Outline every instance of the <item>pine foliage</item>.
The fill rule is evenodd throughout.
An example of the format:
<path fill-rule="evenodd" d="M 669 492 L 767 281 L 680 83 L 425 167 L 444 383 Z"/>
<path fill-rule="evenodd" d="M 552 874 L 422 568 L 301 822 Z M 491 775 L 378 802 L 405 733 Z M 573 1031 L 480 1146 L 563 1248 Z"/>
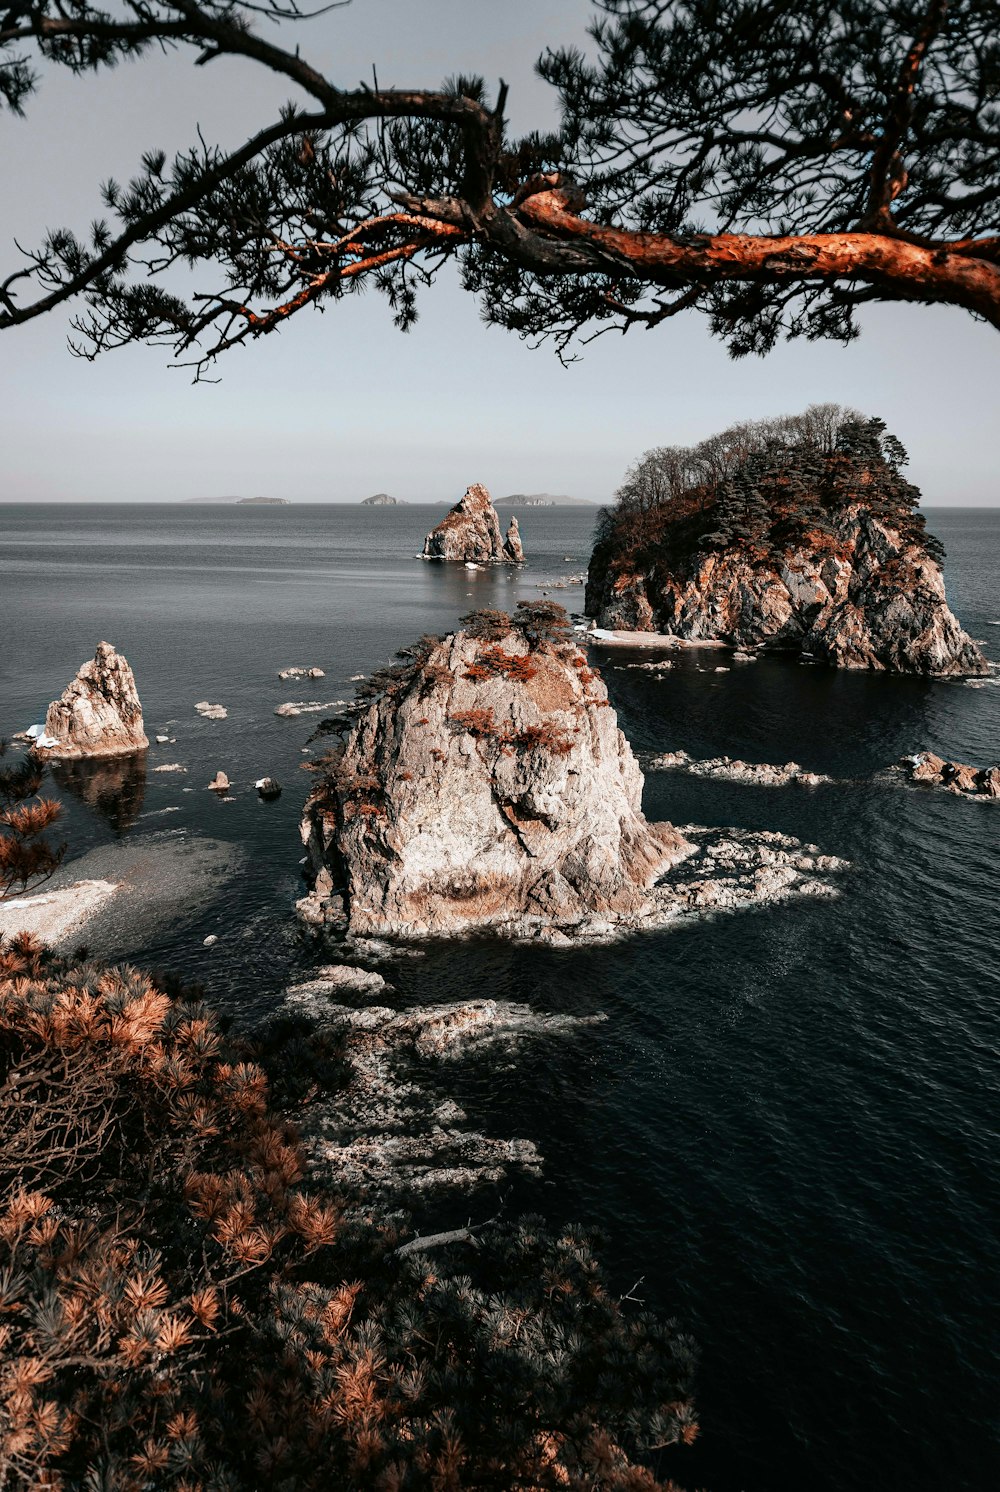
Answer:
<path fill-rule="evenodd" d="M 924 517 L 917 510 L 921 492 L 902 475 L 908 453 L 881 419 L 831 405 L 817 405 L 800 415 L 737 425 L 691 448 L 665 447 L 650 451 L 628 471 L 613 508 L 603 510 L 598 522 L 595 555 L 599 566 L 641 567 L 659 562 L 672 571 L 690 571 L 713 553 L 736 550 L 767 566 L 793 547 L 835 551 L 839 542 L 838 521 L 856 505 L 940 562 L 945 555 L 942 544 L 926 531 Z"/>
<path fill-rule="evenodd" d="M 643 1458 L 694 1438 L 691 1346 L 671 1322 L 661 1323 L 608 1293 L 585 1234 L 571 1227 L 555 1237 L 536 1221 L 482 1231 L 473 1250 L 398 1254 L 399 1226 L 379 1217 L 362 1198 L 338 1199 L 308 1181 L 306 1157 L 258 1059 L 226 1038 L 210 1011 L 136 970 L 61 961 L 24 935 L 0 947 L 0 1482 L 7 1488 L 244 1492 L 249 1488 L 447 1492 L 451 1489 L 654 1489 L 661 1486 Z"/>
<path fill-rule="evenodd" d="M 61 806 L 57 801 L 38 796 L 44 777 L 44 767 L 27 757 L 15 765 L 0 768 L 0 896 L 20 894 L 46 880 L 55 872 L 65 855 L 65 846 L 55 847 L 45 835 L 60 816 Z M 0 740 L 0 759 L 7 754 L 7 741 Z"/>

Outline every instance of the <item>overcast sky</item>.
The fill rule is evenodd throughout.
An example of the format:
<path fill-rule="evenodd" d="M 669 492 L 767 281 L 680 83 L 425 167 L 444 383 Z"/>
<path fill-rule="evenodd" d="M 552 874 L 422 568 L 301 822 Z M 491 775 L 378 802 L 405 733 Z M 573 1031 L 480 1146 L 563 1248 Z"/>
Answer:
<path fill-rule="evenodd" d="M 129 348 L 88 364 L 67 353 L 68 312 L 0 334 L 0 500 L 158 501 L 260 494 L 302 501 L 354 501 L 381 490 L 411 501 L 452 501 L 474 480 L 495 492 L 548 491 L 605 501 L 631 461 L 654 444 L 693 442 L 739 419 L 799 410 L 814 400 L 847 403 L 883 417 L 911 451 L 911 473 L 928 503 L 996 504 L 1000 400 L 997 333 L 955 309 L 912 307 L 869 308 L 861 341 L 851 346 L 792 343 L 761 359 L 732 362 L 699 316 L 689 314 L 652 331 L 602 337 L 568 370 L 550 353 L 480 324 L 475 302 L 447 281 L 423 296 L 419 326 L 406 337 L 393 329 L 381 296 L 358 297 L 322 315 L 306 312 L 279 334 L 223 358 L 218 386 L 190 386 L 190 372 L 172 370 L 166 349 Z M 90 79 L 51 73 L 21 120 L 0 114 L 0 279 L 18 265 L 13 238 L 32 245 L 48 225 L 84 228 L 101 211 L 98 183 L 110 175 L 126 179 L 146 147 L 178 148 L 192 144 L 199 124 L 208 139 L 232 146 L 273 116 L 288 90 L 251 64 L 224 59 L 199 69 L 177 54 L 151 57 Z M 509 110 L 515 130 L 552 122 L 551 92 L 531 72 L 544 45 L 584 40 L 587 0 L 355 0 L 350 6 L 285 32 L 336 82 L 348 87 L 376 68 L 382 85 L 432 86 L 458 70 L 505 78 L 511 86 Z"/>

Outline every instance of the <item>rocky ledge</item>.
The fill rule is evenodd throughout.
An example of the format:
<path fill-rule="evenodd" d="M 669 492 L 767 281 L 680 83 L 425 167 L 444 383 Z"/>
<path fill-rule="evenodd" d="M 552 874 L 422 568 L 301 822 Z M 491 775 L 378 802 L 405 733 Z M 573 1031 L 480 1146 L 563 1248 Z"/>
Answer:
<path fill-rule="evenodd" d="M 144 750 L 149 746 L 132 668 L 110 643 L 102 641 L 98 645 L 94 658 L 83 664 L 60 698 L 48 706 L 42 735 L 32 750 L 39 758 L 61 760 L 123 756 Z"/>
<path fill-rule="evenodd" d="M 682 913 L 811 891 L 834 862 L 818 864 L 815 850 L 768 836 L 743 836 L 732 877 L 696 876 L 668 886 L 663 877 L 687 858 L 712 860 L 711 852 L 668 823 L 650 824 L 641 812 L 642 774 L 609 703 L 603 681 L 573 640 L 562 608 L 545 602 L 520 604 L 513 619 L 501 612 L 473 613 L 463 630 L 440 639 L 426 638 L 396 666 L 369 680 L 342 746 L 318 766 L 321 776 L 307 803 L 301 829 L 316 887 L 299 905 L 304 920 L 363 936 L 421 937 L 487 930 L 513 938 L 610 939 L 628 930 L 666 923 Z"/>
<path fill-rule="evenodd" d="M 758 427 L 740 427 L 689 451 L 651 451 L 621 489 L 617 508 L 604 514 L 589 571 L 585 608 L 601 628 L 616 632 L 657 632 L 694 640 L 716 640 L 733 646 L 795 651 L 814 661 L 845 667 L 943 676 L 988 674 L 988 664 L 947 605 L 939 544 L 927 534 L 916 504 L 920 494 L 899 473 L 906 454 L 880 421 L 827 409 Z"/>
<path fill-rule="evenodd" d="M 706 759 L 693 758 L 683 750 L 661 754 L 648 762 L 650 770 L 683 770 L 693 775 L 764 786 L 784 786 L 794 782 L 807 786 L 832 784 L 833 778 L 808 771 L 793 760 L 782 765 L 766 763 L 751 763 L 725 756 Z"/>
<path fill-rule="evenodd" d="M 487 488 L 479 483 L 468 488 L 461 500 L 453 506 L 445 517 L 426 537 L 423 550 L 423 558 L 483 564 L 522 564 L 525 558 L 517 518 L 512 518 L 505 537 L 501 536 L 500 522 Z"/>
<path fill-rule="evenodd" d="M 1000 765 L 979 769 L 972 766 L 944 759 L 930 752 L 922 752 L 903 758 L 899 765 L 912 781 L 942 787 L 954 794 L 962 794 L 995 799 L 1000 798 Z"/>

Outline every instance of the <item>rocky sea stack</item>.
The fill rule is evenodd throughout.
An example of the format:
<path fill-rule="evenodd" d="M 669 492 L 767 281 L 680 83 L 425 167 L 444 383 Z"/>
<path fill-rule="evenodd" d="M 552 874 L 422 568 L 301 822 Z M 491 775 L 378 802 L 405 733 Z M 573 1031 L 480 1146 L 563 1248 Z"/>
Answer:
<path fill-rule="evenodd" d="M 35 745 L 34 752 L 42 758 L 62 760 L 124 756 L 145 750 L 148 746 L 141 707 L 132 670 L 124 657 L 103 640 L 98 646 L 94 658 L 83 664 L 60 698 L 49 705 L 44 722 L 44 739 L 56 741 L 52 746 Z"/>
<path fill-rule="evenodd" d="M 480 484 L 472 484 L 458 503 L 453 506 L 445 517 L 426 537 L 423 550 L 423 558 L 486 564 L 519 564 L 524 562 L 524 554 L 516 518 L 512 518 L 506 536 L 502 537 L 499 519 L 487 488 Z"/>
<path fill-rule="evenodd" d="M 666 448 L 650 452 L 630 473 L 614 507 L 603 515 L 587 579 L 586 608 L 601 628 L 669 633 L 684 639 L 721 641 L 738 647 L 789 650 L 835 666 L 935 675 L 985 675 L 987 660 L 948 607 L 941 567 L 943 551 L 916 510 L 920 492 L 900 474 L 907 454 L 881 421 L 823 405 L 796 417 L 734 428 L 690 450 Z"/>
<path fill-rule="evenodd" d="M 569 634 L 561 607 L 538 603 L 519 607 L 514 622 L 502 611 L 473 614 L 465 629 L 441 639 L 424 639 L 398 667 L 372 679 L 357 720 L 307 805 L 303 836 L 320 877 L 319 892 L 340 892 L 351 932 L 371 934 L 447 934 L 486 926 L 512 933 L 642 913 L 645 891 L 688 846 L 670 825 L 649 825 L 641 812 L 642 775 L 608 702 L 605 686 Z"/>
<path fill-rule="evenodd" d="M 632 929 L 662 925 L 683 914 L 830 891 L 816 873 L 840 868 L 836 861 L 779 834 L 685 830 L 648 822 L 641 811 L 642 774 L 610 706 L 603 681 L 573 638 L 564 610 L 552 602 L 520 603 L 513 618 L 497 610 L 471 614 L 462 630 L 443 638 L 425 638 L 362 687 L 353 716 L 328 723 L 346 739 L 315 766 L 321 775 L 306 804 L 301 828 L 315 889 L 298 904 L 303 920 L 355 936 L 441 936 L 484 930 L 513 938 L 609 938 Z"/>

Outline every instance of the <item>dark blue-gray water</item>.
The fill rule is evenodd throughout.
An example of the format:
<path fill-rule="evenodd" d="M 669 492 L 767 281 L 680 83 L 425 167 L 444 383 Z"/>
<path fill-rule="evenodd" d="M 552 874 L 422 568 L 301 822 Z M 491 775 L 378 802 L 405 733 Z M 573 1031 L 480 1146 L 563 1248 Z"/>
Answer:
<path fill-rule="evenodd" d="M 834 787 L 763 789 L 673 774 L 647 776 L 646 810 L 654 819 L 780 828 L 852 861 L 841 899 L 780 906 L 597 949 L 562 951 L 470 943 L 440 949 L 393 975 L 404 1000 L 495 994 L 549 1010 L 609 1016 L 580 1039 L 522 1049 L 514 1071 L 485 1058 L 456 1073 L 457 1097 L 485 1130 L 535 1139 L 545 1158 L 546 1180 L 517 1186 L 507 1204 L 599 1223 L 615 1285 L 680 1318 L 701 1342 L 700 1445 L 661 1466 L 687 1486 L 722 1492 L 986 1491 L 1000 1481 L 997 1093 L 1000 806 L 901 785 L 877 774 L 904 753 L 924 747 L 981 766 L 998 758 L 1000 687 L 832 673 L 775 660 L 716 674 L 719 655 L 690 653 L 662 678 L 625 668 L 620 654 L 601 663 L 632 747 L 798 763 L 839 779 Z M 135 669 L 150 735 L 167 732 L 175 743 L 150 749 L 145 778 L 62 783 L 73 855 L 107 846 L 216 843 L 234 850 L 227 869 L 148 928 L 121 928 L 123 953 L 204 981 L 223 1004 L 249 1014 L 266 1009 L 290 974 L 315 956 L 289 914 L 298 886 L 297 816 L 309 781 L 298 768 L 314 717 L 275 718 L 282 700 L 347 698 L 350 682 L 422 632 L 449 629 L 464 610 L 535 594 L 535 581 L 583 567 L 594 514 L 574 508 L 522 514 L 531 567 L 517 577 L 419 564 L 414 557 L 434 509 L 0 506 L 0 734 L 32 724 L 102 637 L 119 646 Z M 945 540 L 950 599 L 969 631 L 1000 657 L 1000 511 L 931 511 L 930 526 Z M 248 784 L 268 772 L 285 786 L 278 803 L 262 804 Z M 278 682 L 285 665 L 323 666 L 325 680 Z M 238 789 L 228 804 L 203 789 L 220 767 Z M 203 698 L 226 705 L 228 720 L 205 722 L 192 709 Z M 186 776 L 152 772 L 162 762 L 185 763 Z M 582 593 L 555 593 L 576 608 Z"/>

